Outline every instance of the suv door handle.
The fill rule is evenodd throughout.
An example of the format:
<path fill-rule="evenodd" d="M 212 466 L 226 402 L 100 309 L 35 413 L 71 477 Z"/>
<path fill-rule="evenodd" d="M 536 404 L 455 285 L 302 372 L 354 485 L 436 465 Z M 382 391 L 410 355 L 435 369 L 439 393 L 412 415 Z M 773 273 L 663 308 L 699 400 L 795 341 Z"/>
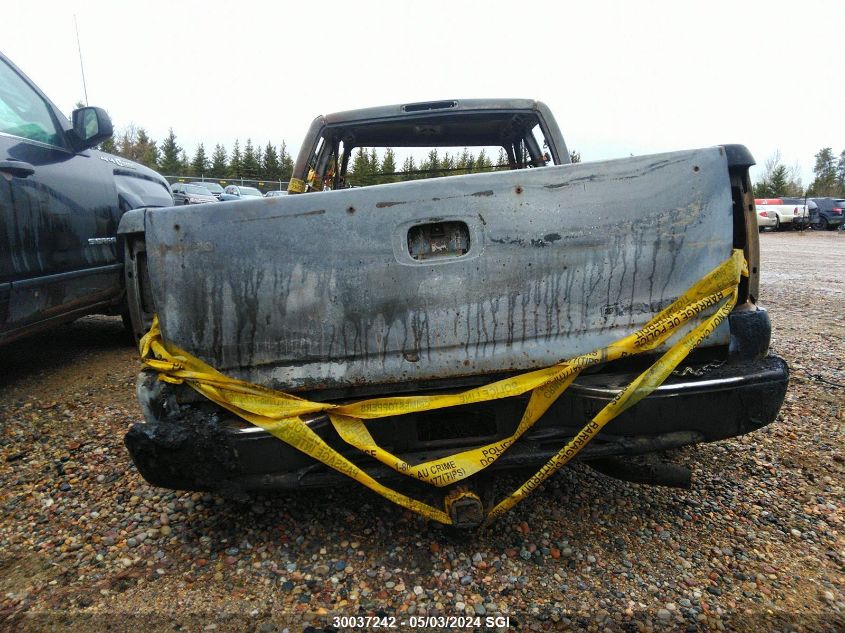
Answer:
<path fill-rule="evenodd" d="M 2 160 L 0 163 L 0 172 L 2 172 L 14 176 L 25 178 L 35 173 L 35 168 L 29 163 L 23 161 L 11 160 Z"/>

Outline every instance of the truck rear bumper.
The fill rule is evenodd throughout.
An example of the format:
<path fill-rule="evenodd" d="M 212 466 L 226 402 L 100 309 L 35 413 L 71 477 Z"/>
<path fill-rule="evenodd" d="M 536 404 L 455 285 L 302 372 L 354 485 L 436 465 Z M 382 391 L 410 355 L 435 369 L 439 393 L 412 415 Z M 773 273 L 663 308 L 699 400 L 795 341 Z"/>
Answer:
<path fill-rule="evenodd" d="M 132 425 L 124 440 L 139 471 L 152 484 L 175 489 L 233 491 L 331 486 L 346 478 L 262 430 L 203 400 L 185 401 L 187 387 L 176 387 L 158 382 L 149 371 L 139 375 L 138 394 L 146 420 Z M 778 356 L 768 356 L 763 359 L 686 368 L 670 378 L 653 393 L 610 423 L 577 457 L 584 460 L 623 455 L 633 455 L 742 435 L 775 421 L 788 385 L 788 366 Z M 490 403 L 372 421 L 368 425 L 377 442 L 410 463 L 417 463 L 510 436 L 526 402 L 523 396 Z M 627 373 L 600 373 L 580 377 L 522 439 L 485 470 L 483 474 L 515 468 L 539 468 L 639 372 Z M 344 443 L 335 432 L 326 415 L 316 415 L 307 422 L 326 442 L 382 482 L 408 479 Z"/>

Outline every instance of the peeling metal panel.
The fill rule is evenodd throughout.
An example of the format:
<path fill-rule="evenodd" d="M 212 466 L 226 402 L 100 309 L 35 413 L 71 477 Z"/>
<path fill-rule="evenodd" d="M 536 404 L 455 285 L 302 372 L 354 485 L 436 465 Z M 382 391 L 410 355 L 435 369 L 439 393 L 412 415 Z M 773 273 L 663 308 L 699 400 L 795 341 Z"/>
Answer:
<path fill-rule="evenodd" d="M 545 366 L 604 345 L 637 328 L 730 254 L 732 243 L 732 199 L 725 155 L 719 147 L 590 163 L 415 181 L 356 189 L 229 203 L 211 208 L 176 207 L 149 211 L 146 216 L 146 243 L 153 293 L 165 338 L 232 376 L 287 389 L 395 383 Z M 415 260 L 409 252 L 409 232 L 414 226 L 458 221 L 466 224 L 470 247 L 458 256 Z M 727 344 L 729 331 L 723 326 L 708 343 Z"/>

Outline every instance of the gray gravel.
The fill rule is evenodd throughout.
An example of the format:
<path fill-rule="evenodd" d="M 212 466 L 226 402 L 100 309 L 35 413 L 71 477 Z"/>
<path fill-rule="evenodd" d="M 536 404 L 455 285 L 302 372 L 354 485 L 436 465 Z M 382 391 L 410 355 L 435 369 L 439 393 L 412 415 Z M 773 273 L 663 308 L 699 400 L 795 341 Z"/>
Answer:
<path fill-rule="evenodd" d="M 676 451 L 674 457 L 694 468 L 694 489 L 689 491 L 642 487 L 609 479 L 577 464 L 561 472 L 487 532 L 458 535 L 426 522 L 355 486 L 304 494 L 257 496 L 242 504 L 206 494 L 177 493 L 148 486 L 130 463 L 121 439 L 129 423 L 139 416 L 133 386 L 138 367 L 134 352 L 125 346 L 119 319 L 90 318 L 2 350 L 0 364 L 0 630 L 114 630 L 301 631 L 309 622 L 320 630 L 331 615 L 508 615 L 513 630 L 639 631 L 648 630 L 832 631 L 845 629 L 845 447 L 843 435 L 845 367 L 845 233 L 763 233 L 763 300 L 774 318 L 773 349 L 789 361 L 794 375 L 779 421 L 758 433 L 726 442 Z M 501 491 L 512 489 L 518 480 L 504 478 Z"/>

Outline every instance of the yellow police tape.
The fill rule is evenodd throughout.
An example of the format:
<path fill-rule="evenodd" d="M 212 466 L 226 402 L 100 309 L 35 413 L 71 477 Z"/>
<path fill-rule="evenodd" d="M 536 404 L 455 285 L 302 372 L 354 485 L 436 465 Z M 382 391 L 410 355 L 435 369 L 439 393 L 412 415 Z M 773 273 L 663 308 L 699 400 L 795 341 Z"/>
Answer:
<path fill-rule="evenodd" d="M 495 506 L 486 516 L 486 524 L 512 507 L 576 455 L 608 422 L 656 389 L 683 359 L 727 317 L 737 301 L 739 277 L 749 273 L 741 250 L 735 250 L 729 258 L 699 281 L 639 330 L 605 347 L 543 369 L 531 371 L 459 393 L 376 398 L 339 405 L 315 402 L 228 377 L 176 346 L 163 342 L 157 317 L 140 343 L 141 358 L 147 366 L 159 372 L 160 380 L 178 384 L 185 382 L 207 398 L 326 465 L 350 477 L 397 504 L 444 524 L 452 524 L 447 513 L 382 485 L 335 450 L 309 428 L 300 416 L 326 411 L 340 438 L 400 473 L 435 486 L 445 486 L 463 480 L 490 465 L 524 434 L 544 413 L 586 367 L 649 351 L 659 347 L 691 321 L 717 308 L 698 325 L 689 330 L 652 365 L 615 396 L 576 436 L 518 489 Z M 415 465 L 409 464 L 376 444 L 363 420 L 392 416 L 489 401 L 528 393 L 532 394 L 514 434 L 481 447 Z"/>

